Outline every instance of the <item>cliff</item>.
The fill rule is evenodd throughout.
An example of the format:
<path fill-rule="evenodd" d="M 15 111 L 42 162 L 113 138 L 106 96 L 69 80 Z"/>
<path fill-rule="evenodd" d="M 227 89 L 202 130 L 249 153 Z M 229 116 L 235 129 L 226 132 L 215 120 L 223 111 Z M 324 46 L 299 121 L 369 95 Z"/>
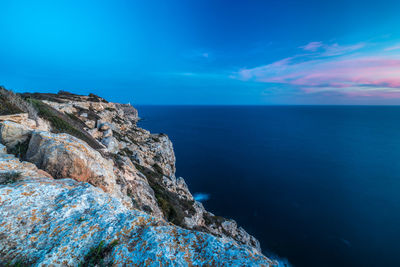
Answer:
<path fill-rule="evenodd" d="M 152 134 L 136 125 L 139 119 L 137 110 L 130 105 L 109 102 L 95 95 L 83 96 L 62 92 L 55 94 L 28 94 L 16 95 L 0 87 L 0 236 L 0 264 L 19 263 L 38 265 L 56 264 L 71 266 L 82 264 L 90 267 L 97 264 L 178 265 L 213 265 L 277 266 L 278 262 L 269 259 L 262 255 L 258 241 L 233 221 L 215 215 L 205 210 L 201 203 L 195 201 L 183 178 L 175 177 L 175 157 L 171 141 L 165 134 Z"/>

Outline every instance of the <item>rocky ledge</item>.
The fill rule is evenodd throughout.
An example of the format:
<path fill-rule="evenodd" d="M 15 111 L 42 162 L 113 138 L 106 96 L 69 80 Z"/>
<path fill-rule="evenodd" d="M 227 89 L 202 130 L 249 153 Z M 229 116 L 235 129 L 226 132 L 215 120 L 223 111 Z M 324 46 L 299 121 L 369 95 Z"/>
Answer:
<path fill-rule="evenodd" d="M 165 134 L 153 134 L 137 126 L 138 113 L 131 105 L 111 103 L 95 95 L 81 96 L 63 92 L 56 94 L 27 94 L 17 95 L 0 87 L 0 264 L 18 264 L 75 266 L 79 264 L 90 266 L 109 264 L 117 266 L 130 265 L 160 265 L 200 266 L 204 265 L 279 266 L 280 262 L 269 259 L 262 255 L 258 241 L 233 221 L 215 215 L 205 210 L 201 203 L 195 201 L 183 178 L 175 177 L 175 157 L 171 141 Z"/>

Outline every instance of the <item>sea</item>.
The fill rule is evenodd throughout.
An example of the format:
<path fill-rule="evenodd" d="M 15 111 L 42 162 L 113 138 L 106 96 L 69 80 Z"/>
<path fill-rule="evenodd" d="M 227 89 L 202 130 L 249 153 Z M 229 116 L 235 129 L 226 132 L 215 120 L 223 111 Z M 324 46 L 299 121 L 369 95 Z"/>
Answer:
<path fill-rule="evenodd" d="M 156 133 L 166 133 L 173 142 L 176 155 L 177 176 L 184 177 L 192 193 L 207 209 L 215 214 L 234 219 L 241 226 L 260 241 L 264 253 L 272 257 L 286 258 L 293 266 L 400 266 L 400 107 L 396 106 L 138 106 L 141 127 Z"/>

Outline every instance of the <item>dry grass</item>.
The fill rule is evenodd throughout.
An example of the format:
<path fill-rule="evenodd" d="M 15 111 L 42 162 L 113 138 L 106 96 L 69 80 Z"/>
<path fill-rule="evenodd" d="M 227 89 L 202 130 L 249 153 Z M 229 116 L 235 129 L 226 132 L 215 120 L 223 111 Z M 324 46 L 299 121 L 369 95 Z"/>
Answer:
<path fill-rule="evenodd" d="M 13 114 L 24 112 L 24 113 L 28 113 L 29 118 L 34 120 L 38 123 L 38 113 L 34 107 L 33 108 L 32 104 L 26 101 L 19 95 L 9 90 L 6 90 L 4 87 L 0 86 L 0 103 L 1 105 L 0 110 L 0 114 L 4 115 Z"/>

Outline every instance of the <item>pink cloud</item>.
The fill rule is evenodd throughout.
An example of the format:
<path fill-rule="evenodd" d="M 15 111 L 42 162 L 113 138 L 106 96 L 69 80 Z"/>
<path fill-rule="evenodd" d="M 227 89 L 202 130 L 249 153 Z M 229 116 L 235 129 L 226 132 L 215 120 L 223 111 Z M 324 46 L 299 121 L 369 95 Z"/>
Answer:
<path fill-rule="evenodd" d="M 362 43 L 351 45 L 347 45 L 343 46 L 336 43 L 335 44 L 327 45 L 325 45 L 323 46 L 325 51 L 323 53 L 322 52 L 320 56 L 326 56 L 324 57 L 331 56 L 336 56 L 345 54 L 353 52 L 365 47 L 365 45 L 366 44 Z"/>
<path fill-rule="evenodd" d="M 391 58 L 383 56 L 361 56 L 357 57 L 342 57 L 333 59 L 316 59 L 297 62 L 291 58 L 284 59 L 274 63 L 259 67 L 250 69 L 243 69 L 237 73 L 237 78 L 244 80 L 251 80 L 260 82 L 285 84 L 294 86 L 302 90 L 307 93 L 326 91 L 337 91 L 352 96 L 358 95 L 363 96 L 396 97 L 400 97 L 400 58 Z"/>

